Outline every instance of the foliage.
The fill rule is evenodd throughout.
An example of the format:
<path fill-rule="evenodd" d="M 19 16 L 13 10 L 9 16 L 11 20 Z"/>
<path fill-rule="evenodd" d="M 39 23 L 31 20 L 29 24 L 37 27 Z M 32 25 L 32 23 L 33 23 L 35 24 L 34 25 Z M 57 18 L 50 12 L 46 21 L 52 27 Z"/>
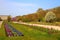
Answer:
<path fill-rule="evenodd" d="M 2 21 L 1 17 L 0 16 L 0 21 Z"/>
<path fill-rule="evenodd" d="M 9 23 L 11 20 L 11 16 L 8 16 L 8 19 L 7 19 Z"/>
<path fill-rule="evenodd" d="M 57 18 L 57 21 L 60 22 L 60 18 Z"/>
<path fill-rule="evenodd" d="M 34 22 L 39 21 L 37 22 L 43 21 L 45 16 L 47 12 L 52 11 L 56 16 L 57 20 L 55 21 L 60 21 L 60 7 L 57 7 L 55 8 L 44 10 L 41 8 L 40 8 L 34 13 L 32 13 L 27 15 L 19 16 L 18 16 L 15 18 L 19 20 L 17 21 L 22 20 L 20 21 L 24 21 L 27 22 L 25 21 L 31 22 L 36 21 Z"/>
<path fill-rule="evenodd" d="M 48 22 L 52 22 L 56 20 L 56 16 L 55 13 L 54 13 L 50 11 L 50 12 L 47 13 L 45 17 L 45 21 Z"/>

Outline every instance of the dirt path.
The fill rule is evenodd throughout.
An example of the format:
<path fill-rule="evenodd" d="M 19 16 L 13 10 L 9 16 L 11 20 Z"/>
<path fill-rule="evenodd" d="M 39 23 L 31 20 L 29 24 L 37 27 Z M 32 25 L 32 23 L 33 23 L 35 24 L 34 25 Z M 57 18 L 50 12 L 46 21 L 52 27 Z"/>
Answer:
<path fill-rule="evenodd" d="M 28 25 L 35 26 L 46 28 L 51 29 L 51 28 L 55 30 L 59 30 L 60 32 L 60 26 L 57 26 L 45 25 L 33 24 L 21 22 L 13 22 L 16 23 Z"/>
<path fill-rule="evenodd" d="M 3 22 L 4 21 L 0 21 L 0 29 L 1 27 L 1 26 Z"/>

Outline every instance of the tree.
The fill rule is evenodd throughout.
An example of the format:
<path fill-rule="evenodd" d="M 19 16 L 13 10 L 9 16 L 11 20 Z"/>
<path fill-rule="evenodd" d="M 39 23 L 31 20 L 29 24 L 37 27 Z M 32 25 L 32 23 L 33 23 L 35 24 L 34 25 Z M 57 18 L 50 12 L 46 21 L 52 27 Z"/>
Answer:
<path fill-rule="evenodd" d="M 1 17 L 0 16 L 0 21 L 2 21 Z"/>
<path fill-rule="evenodd" d="M 56 16 L 55 13 L 54 13 L 51 11 L 49 12 L 45 15 L 45 21 L 48 22 L 54 22 L 56 20 Z"/>
<path fill-rule="evenodd" d="M 8 20 L 9 23 L 11 21 L 11 17 L 9 15 L 7 20 Z"/>
<path fill-rule="evenodd" d="M 39 12 L 43 10 L 44 9 L 40 8 L 36 11 Z"/>

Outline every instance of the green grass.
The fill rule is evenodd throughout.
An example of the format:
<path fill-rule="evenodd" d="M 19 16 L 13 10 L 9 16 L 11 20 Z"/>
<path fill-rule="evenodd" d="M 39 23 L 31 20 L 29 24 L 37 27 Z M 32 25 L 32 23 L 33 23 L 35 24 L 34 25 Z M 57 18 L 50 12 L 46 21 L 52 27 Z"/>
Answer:
<path fill-rule="evenodd" d="M 23 36 L 11 37 L 7 37 L 5 34 L 4 26 L 3 24 L 1 29 L 0 30 L 0 34 L 1 32 L 0 36 L 0 40 L 60 40 L 60 32 L 58 31 L 53 30 L 56 32 L 49 34 L 48 35 L 49 30 L 51 33 L 52 29 L 51 31 L 48 29 L 35 27 L 33 26 L 24 25 L 15 23 L 10 23 L 13 27 L 20 31 L 25 35 Z M 1 36 L 1 34 L 2 34 L 2 35 Z"/>
<path fill-rule="evenodd" d="M 57 40 L 57 37 L 59 37 L 58 35 L 60 35 L 60 34 L 57 33 L 52 33 L 51 35 L 50 34 L 48 34 L 48 29 L 45 29 L 45 28 L 38 28 L 39 27 L 27 26 L 27 25 L 22 25 L 22 24 L 14 24 L 13 22 L 11 25 L 13 25 L 15 29 L 15 28 L 20 31 L 25 35 L 21 38 L 20 39 L 22 39 L 22 40 Z M 46 30 L 45 32 L 44 30 Z M 42 31 L 43 30 L 43 31 Z M 56 35 L 57 35 L 57 36 Z M 56 37 L 55 36 L 56 36 Z"/>
<path fill-rule="evenodd" d="M 6 35 L 5 34 L 4 24 L 3 26 L 4 22 L 3 22 L 1 27 L 0 30 L 0 40 L 6 39 L 5 38 Z"/>
<path fill-rule="evenodd" d="M 60 26 L 60 22 L 49 23 L 45 22 L 30 22 L 31 24 L 37 24 L 48 25 Z M 29 23 L 29 22 L 28 22 L 28 23 Z"/>

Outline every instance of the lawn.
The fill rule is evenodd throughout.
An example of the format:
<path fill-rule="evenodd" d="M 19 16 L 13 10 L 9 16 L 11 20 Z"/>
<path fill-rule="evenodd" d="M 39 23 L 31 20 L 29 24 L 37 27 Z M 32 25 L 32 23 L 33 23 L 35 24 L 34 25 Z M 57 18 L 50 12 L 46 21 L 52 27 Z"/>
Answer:
<path fill-rule="evenodd" d="M 60 36 L 60 32 L 57 32 L 57 31 L 53 33 L 49 34 L 48 33 L 49 29 L 41 28 L 36 27 L 32 26 L 30 26 L 19 24 L 15 23 L 11 23 L 12 26 L 13 24 L 13 27 L 20 31 L 25 35 L 21 38 L 19 39 L 26 40 L 58 40 L 59 37 L 60 39 L 59 34 Z M 50 32 L 51 32 L 51 31 L 50 30 Z"/>
<path fill-rule="evenodd" d="M 41 28 L 36 27 L 32 26 L 25 25 L 14 23 L 8 23 L 10 24 L 15 28 L 24 34 L 24 36 L 20 36 L 12 37 L 8 37 L 5 35 L 5 31 L 2 23 L 2 28 L 0 30 L 0 34 L 1 32 L 0 36 L 0 40 L 60 40 L 60 32 L 58 31 L 54 31 L 54 33 L 48 33 L 49 31 L 49 29 Z M 51 32 L 51 31 L 50 30 L 50 32 Z"/>
<path fill-rule="evenodd" d="M 48 25 L 60 26 L 60 22 L 55 22 L 51 23 L 43 22 L 29 22 L 32 24 L 37 24 Z"/>
<path fill-rule="evenodd" d="M 3 40 L 4 39 L 6 35 L 5 34 L 4 23 L 3 21 L 1 28 L 0 29 L 0 40 Z"/>

